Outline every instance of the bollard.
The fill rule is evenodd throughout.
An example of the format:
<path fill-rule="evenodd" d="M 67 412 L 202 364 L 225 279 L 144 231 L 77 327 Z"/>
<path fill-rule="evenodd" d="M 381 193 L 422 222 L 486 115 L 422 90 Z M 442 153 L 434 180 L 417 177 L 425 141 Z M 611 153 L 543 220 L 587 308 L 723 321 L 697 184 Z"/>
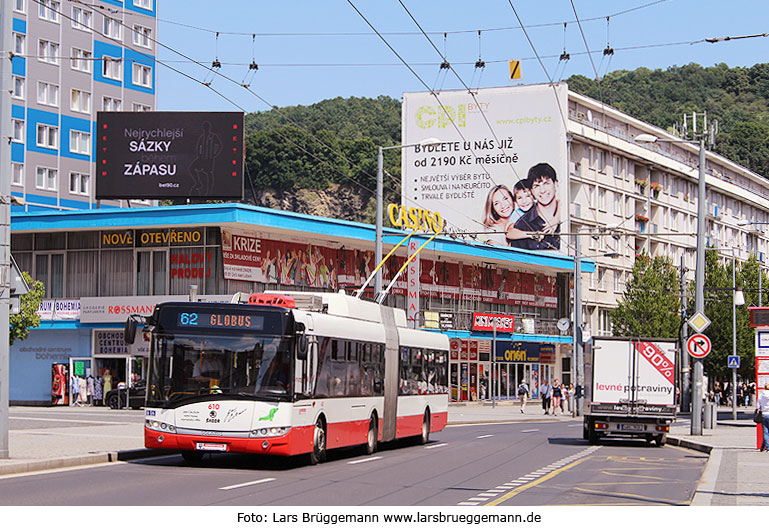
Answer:
<path fill-rule="evenodd" d="M 704 416 L 703 417 L 703 427 L 706 429 L 711 429 L 715 428 L 717 420 L 717 408 L 714 402 L 705 402 L 703 409 Z"/>

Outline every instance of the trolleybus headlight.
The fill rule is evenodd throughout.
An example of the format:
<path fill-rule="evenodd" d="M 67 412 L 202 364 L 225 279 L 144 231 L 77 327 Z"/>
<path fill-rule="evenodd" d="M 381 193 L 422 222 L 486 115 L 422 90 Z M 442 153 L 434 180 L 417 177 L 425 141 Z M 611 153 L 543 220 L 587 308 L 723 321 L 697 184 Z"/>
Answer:
<path fill-rule="evenodd" d="M 263 436 L 266 436 L 268 434 L 268 430 L 265 428 L 260 430 L 260 434 Z"/>

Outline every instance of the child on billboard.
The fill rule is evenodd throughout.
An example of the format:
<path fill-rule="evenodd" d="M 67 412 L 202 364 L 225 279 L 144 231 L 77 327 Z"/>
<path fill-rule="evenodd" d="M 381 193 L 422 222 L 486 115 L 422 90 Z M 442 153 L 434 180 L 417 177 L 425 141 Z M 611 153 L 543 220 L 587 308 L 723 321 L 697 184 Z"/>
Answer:
<path fill-rule="evenodd" d="M 484 219 L 483 223 L 486 231 L 482 237 L 482 241 L 490 244 L 509 245 L 506 233 L 511 229 L 517 220 L 533 207 L 534 201 L 531 191 L 531 185 L 528 179 L 516 182 L 512 192 L 504 185 L 497 185 L 491 189 L 487 197 L 484 212 Z M 528 236 L 524 234 L 522 237 Z"/>
<path fill-rule="evenodd" d="M 546 163 L 539 163 L 529 170 L 527 179 L 530 183 L 532 196 L 536 202 L 536 206 L 531 208 L 512 225 L 508 227 L 506 236 L 511 246 L 531 250 L 556 250 L 560 248 L 560 242 L 558 234 L 560 230 L 560 205 L 557 197 L 557 177 L 554 168 Z M 532 238 L 532 232 L 537 232 L 536 236 Z"/>

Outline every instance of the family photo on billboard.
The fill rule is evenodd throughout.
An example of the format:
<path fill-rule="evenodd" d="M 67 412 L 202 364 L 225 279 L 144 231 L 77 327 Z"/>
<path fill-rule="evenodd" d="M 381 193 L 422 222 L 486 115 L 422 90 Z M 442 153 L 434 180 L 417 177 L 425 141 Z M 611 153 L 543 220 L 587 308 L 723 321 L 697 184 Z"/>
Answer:
<path fill-rule="evenodd" d="M 427 92 L 405 92 L 403 106 L 403 143 L 420 147 L 402 149 L 402 203 L 440 213 L 446 224 L 446 231 L 465 240 L 523 250 L 565 253 L 568 248 L 560 234 L 568 233 L 569 213 L 561 209 L 568 201 L 568 159 L 566 131 L 567 87 L 560 83 L 481 89 L 471 94 L 464 90 L 448 90 L 435 94 Z"/>
<path fill-rule="evenodd" d="M 527 177 L 516 182 L 511 189 L 503 184 L 497 184 L 488 193 L 483 214 L 483 222 L 486 232 L 481 236 L 481 240 L 487 243 L 534 250 L 560 250 L 560 201 L 557 197 L 557 176 L 554 168 L 549 163 L 538 163 L 529 169 Z"/>

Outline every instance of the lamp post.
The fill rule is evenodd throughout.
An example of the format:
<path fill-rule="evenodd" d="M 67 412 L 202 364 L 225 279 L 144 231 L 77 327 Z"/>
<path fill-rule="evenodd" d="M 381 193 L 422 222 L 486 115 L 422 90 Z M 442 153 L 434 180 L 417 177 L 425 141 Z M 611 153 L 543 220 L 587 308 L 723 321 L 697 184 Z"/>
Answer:
<path fill-rule="evenodd" d="M 733 326 L 733 356 L 737 356 L 737 340 L 736 317 L 736 307 L 746 304 L 742 290 L 736 287 L 736 259 L 735 248 L 731 247 L 724 247 L 722 248 L 707 248 L 712 250 L 729 251 L 732 253 L 732 298 Z M 737 420 L 737 369 L 732 367 L 732 420 Z"/>
<path fill-rule="evenodd" d="M 704 313 L 704 281 L 705 259 L 706 194 L 705 177 L 706 154 L 704 137 L 696 141 L 677 139 L 661 139 L 651 134 L 640 134 L 635 137 L 635 141 L 643 143 L 665 142 L 699 145 L 698 169 L 697 238 L 696 243 L 695 291 L 695 313 Z M 693 363 L 692 409 L 691 430 L 691 435 L 702 435 L 703 383 L 704 368 L 702 359 L 694 358 Z"/>
<path fill-rule="evenodd" d="M 374 296 L 382 290 L 382 272 L 378 265 L 382 262 L 383 247 L 383 176 L 384 172 L 383 165 L 383 151 L 388 150 L 403 149 L 418 146 L 429 146 L 439 144 L 440 140 L 433 138 L 429 138 L 418 143 L 382 147 L 378 147 L 377 166 L 376 208 L 375 259 L 375 265 L 377 269 L 374 279 Z"/>
<path fill-rule="evenodd" d="M 576 382 L 575 403 L 575 415 L 580 417 L 583 413 L 584 389 L 584 360 L 582 336 L 582 314 L 581 261 L 580 237 L 579 229 L 576 229 L 574 236 L 575 240 L 574 273 L 574 289 L 573 340 L 574 378 Z M 605 257 L 616 258 L 620 256 L 619 252 L 607 252 L 609 253 L 594 255 L 587 255 L 591 258 L 596 257 Z"/>

